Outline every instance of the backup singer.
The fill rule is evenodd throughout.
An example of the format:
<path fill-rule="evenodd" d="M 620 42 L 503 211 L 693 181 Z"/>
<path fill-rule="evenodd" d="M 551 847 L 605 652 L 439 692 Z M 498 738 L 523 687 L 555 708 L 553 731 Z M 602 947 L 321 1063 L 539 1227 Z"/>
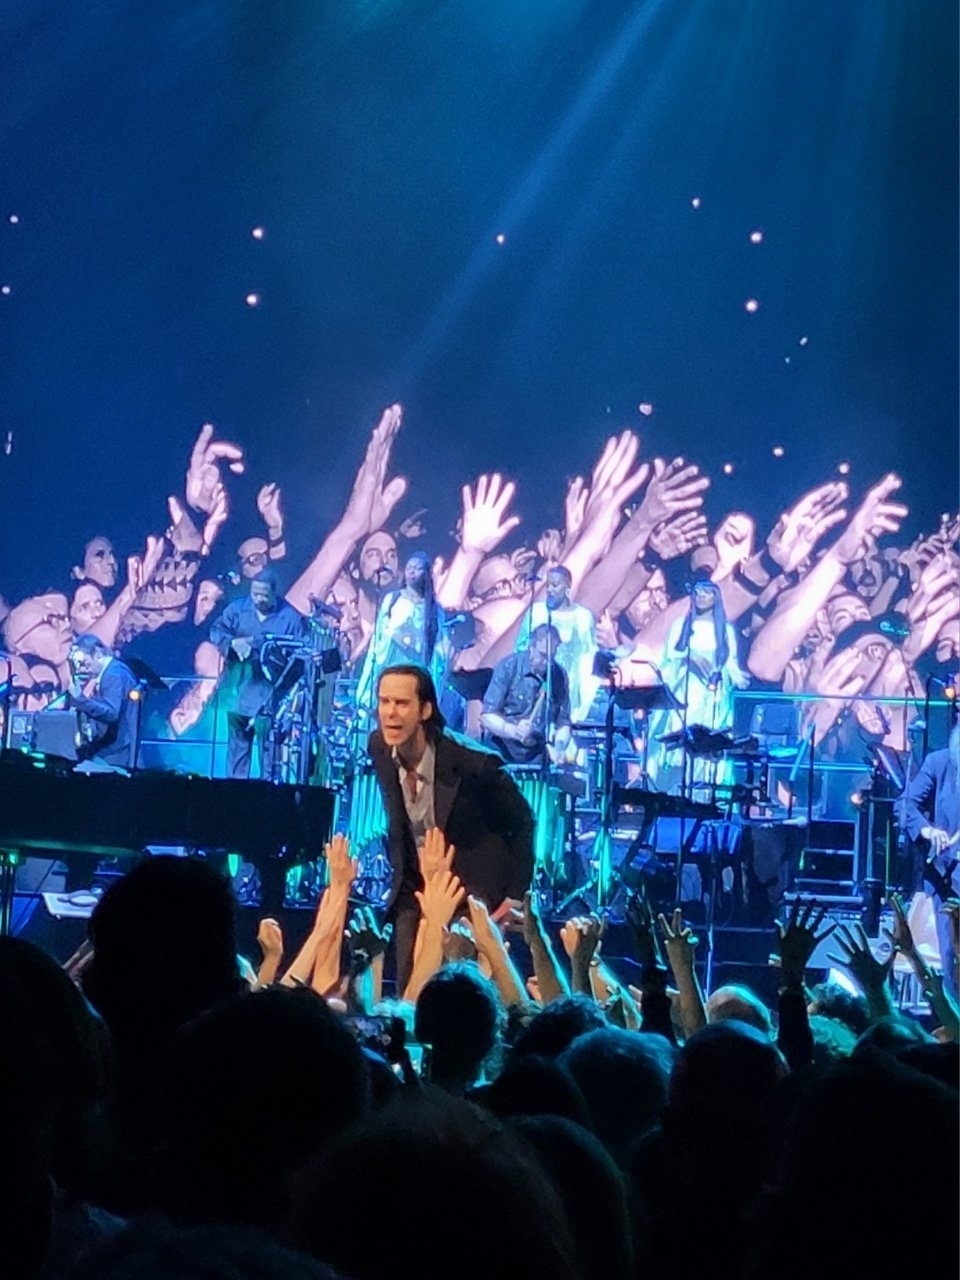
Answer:
<path fill-rule="evenodd" d="M 733 691 L 748 687 L 750 676 L 738 665 L 735 629 L 727 622 L 719 587 L 710 580 L 697 580 L 690 588 L 690 607 L 686 615 L 676 621 L 668 633 L 661 665 L 662 679 L 686 710 L 683 716 L 674 711 L 652 712 L 650 720 L 651 739 L 682 728 L 702 725 L 714 732 L 732 727 L 734 707 Z M 682 753 L 680 749 L 659 750 L 651 759 L 651 774 L 660 789 L 667 791 L 682 782 Z M 695 757 L 692 766 L 692 782 L 710 785 L 733 781 L 733 762 Z"/>
<path fill-rule="evenodd" d="M 429 559 L 424 552 L 416 551 L 409 556 L 404 565 L 402 586 L 385 592 L 378 609 L 375 626 L 360 674 L 356 697 L 357 706 L 373 712 L 376 706 L 376 691 L 380 672 L 397 663 L 420 663 L 429 670 L 436 685 L 440 686 L 443 661 L 441 639 L 443 612 L 436 603 Z"/>
<path fill-rule="evenodd" d="M 272 638 L 299 638 L 305 635 L 305 618 L 285 601 L 279 602 L 275 575 L 269 570 L 263 570 L 251 580 L 249 595 L 228 605 L 210 628 L 210 641 L 218 648 L 225 665 L 226 682 L 229 692 L 227 766 L 231 778 L 249 778 L 253 742 L 256 738 L 260 743 L 261 777 L 270 777 L 268 732 L 270 705 L 273 689 L 271 673 L 265 669 L 261 660 L 265 643 Z"/>

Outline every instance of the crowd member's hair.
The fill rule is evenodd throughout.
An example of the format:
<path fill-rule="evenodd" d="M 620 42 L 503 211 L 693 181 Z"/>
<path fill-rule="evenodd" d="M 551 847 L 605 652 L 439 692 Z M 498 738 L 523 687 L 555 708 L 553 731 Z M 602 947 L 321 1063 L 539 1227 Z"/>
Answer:
<path fill-rule="evenodd" d="M 88 928 L 95 952 L 83 980 L 84 990 L 105 1020 L 115 1038 L 131 1036 L 163 1044 L 171 1032 L 219 1000 L 235 994 L 241 985 L 236 963 L 235 902 L 230 882 L 204 860 L 163 855 L 146 859 L 109 887 L 95 909 Z"/>
<path fill-rule="evenodd" d="M 578 1036 L 608 1025 L 603 1013 L 592 999 L 584 995 L 576 994 L 553 1001 L 536 1013 L 530 1022 L 514 1037 L 511 1052 L 511 1059 L 527 1055 L 555 1058 L 562 1054 Z"/>
<path fill-rule="evenodd" d="M 109 1083 L 109 1052 L 105 1028 L 61 966 L 49 955 L 23 938 L 0 937 L 0 970 L 6 990 L 18 993 L 20 1013 L 29 1015 L 32 1032 L 43 1049 L 36 1068 L 42 1075 L 42 1092 L 50 1120 L 50 1172 L 58 1187 L 69 1195 L 93 1196 L 103 1144 L 100 1129 Z M 10 1016 L 3 1022 L 4 1034 L 14 1040 L 18 1033 Z"/>
<path fill-rule="evenodd" d="M 819 1014 L 809 1015 L 809 1025 L 813 1040 L 813 1058 L 814 1066 L 822 1068 L 850 1056 L 857 1044 L 857 1037 L 848 1025 L 835 1018 Z"/>
<path fill-rule="evenodd" d="M 574 1246 L 557 1192 L 527 1143 L 508 1127 L 469 1103 L 439 1092 L 380 1112 L 341 1134 L 318 1159 L 302 1170 L 294 1189 L 288 1239 L 357 1280 L 381 1280 L 388 1275 L 432 1274 L 446 1267 L 461 1280 L 488 1280 L 492 1273 L 522 1276 L 527 1280 L 578 1280 Z M 492 1231 L 509 1251 L 509 1261 L 499 1265 L 491 1255 Z M 376 1206 L 375 1228 L 371 1229 L 371 1205 Z M 425 1205 L 437 1209 L 424 1216 Z"/>
<path fill-rule="evenodd" d="M 848 990 L 836 982 L 823 982 L 814 986 L 811 991 L 811 1000 L 812 1012 L 842 1023 L 856 1036 L 861 1035 L 870 1024 L 870 1015 L 868 1006 L 865 998 Z"/>
<path fill-rule="evenodd" d="M 932 1039 L 919 1024 L 911 1019 L 889 1016 L 874 1021 L 858 1038 L 855 1053 L 883 1050 L 895 1051 L 915 1045 L 933 1043 Z"/>
<path fill-rule="evenodd" d="M 415 1019 L 415 1039 L 431 1048 L 431 1074 L 435 1082 L 452 1086 L 473 1084 L 484 1064 L 497 1045 L 501 1017 L 500 1004 L 495 987 L 470 962 L 446 965 L 426 983 L 417 1000 Z"/>
<path fill-rule="evenodd" d="M 431 714 L 424 723 L 424 727 L 428 734 L 435 736 L 440 734 L 446 726 L 446 721 L 440 709 L 436 688 L 430 672 L 423 665 L 412 663 L 400 663 L 386 667 L 379 673 L 377 689 L 384 677 L 389 675 L 410 676 L 415 679 L 417 700 L 422 704 L 429 703 L 431 707 Z"/>
<path fill-rule="evenodd" d="M 933 1196 L 932 1250 L 939 1239 L 946 1251 L 953 1246 L 960 1165 L 957 1078 L 951 1088 L 901 1064 L 889 1051 L 856 1051 L 853 1056 L 806 1082 L 782 1140 L 774 1193 L 754 1234 L 760 1237 L 749 1275 L 756 1277 L 774 1275 L 782 1266 L 785 1244 L 803 1239 L 828 1205 L 844 1205 L 845 1222 L 873 1226 L 863 1230 L 831 1232 L 829 1247 L 823 1250 L 815 1271 L 822 1280 L 847 1280 L 852 1275 L 909 1275 L 917 1271 L 916 1239 L 908 1232 L 879 1228 L 890 1211 L 890 1173 L 896 1169 L 922 1169 L 924 1182 Z"/>
<path fill-rule="evenodd" d="M 578 1124 L 557 1116 L 537 1115 L 515 1119 L 513 1125 L 533 1147 L 560 1196 L 567 1223 L 573 1235 L 579 1274 L 583 1280 L 630 1280 L 635 1275 L 630 1220 L 624 1181 L 615 1162 L 597 1138 Z"/>
<path fill-rule="evenodd" d="M 471 1099 L 502 1119 L 519 1116 L 544 1116 L 563 1117 L 589 1130 L 592 1124 L 588 1107 L 580 1089 L 570 1074 L 557 1061 L 533 1055 L 512 1058 L 491 1084 L 470 1094 Z"/>
<path fill-rule="evenodd" d="M 751 1026 L 772 1038 L 773 1034 L 773 1024 L 771 1014 L 761 999 L 747 987 L 739 984 L 731 984 L 717 988 L 708 998 L 705 1007 L 708 1022 L 713 1023 L 734 1020 Z"/>
<path fill-rule="evenodd" d="M 721 594 L 716 584 L 708 580 L 699 580 L 691 584 L 691 594 L 697 590 L 709 590 L 713 596 L 713 603 L 710 615 L 713 623 L 715 651 L 714 666 L 718 669 L 724 666 L 729 656 L 729 647 L 727 635 L 727 620 Z M 675 651 L 679 653 L 688 653 L 695 611 L 691 608 L 686 614 L 681 630 L 675 645 Z"/>
<path fill-rule="evenodd" d="M 617 1027 L 606 1027 L 577 1038 L 559 1061 L 569 1071 L 585 1097 L 595 1133 L 618 1163 L 625 1167 L 632 1145 L 658 1123 L 666 1100 L 676 1050 L 662 1035 L 624 1030 Z"/>
<path fill-rule="evenodd" d="M 159 1205 L 168 1216 L 183 1224 L 231 1222 L 276 1226 L 287 1177 L 300 1162 L 316 1155 L 342 1128 L 368 1113 L 371 1088 L 361 1048 L 344 1024 L 313 991 L 278 988 L 240 996 L 211 1009 L 179 1032 L 173 1043 L 162 1091 L 158 1188 Z M 308 1105 L 295 1106 L 300 1087 L 307 1091 Z M 256 1166 L 256 1177 L 251 1177 L 250 1159 Z"/>

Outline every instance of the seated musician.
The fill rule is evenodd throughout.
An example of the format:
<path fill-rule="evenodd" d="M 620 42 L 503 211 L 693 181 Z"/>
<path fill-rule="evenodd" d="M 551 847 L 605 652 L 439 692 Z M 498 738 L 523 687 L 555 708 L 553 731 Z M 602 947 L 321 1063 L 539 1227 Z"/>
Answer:
<path fill-rule="evenodd" d="M 480 721 L 486 740 L 497 749 L 509 764 L 540 765 L 549 746 L 552 757 L 567 750 L 571 740 L 569 687 L 566 674 L 554 658 L 559 642 L 558 630 L 549 624 L 542 624 L 531 631 L 529 647 L 506 657 L 495 668 L 485 696 Z"/>
<path fill-rule="evenodd" d="M 299 638 L 305 635 L 305 619 L 293 606 L 278 597 L 276 577 L 270 569 L 260 571 L 250 582 L 249 595 L 231 602 L 210 628 L 210 642 L 218 648 L 224 662 L 229 691 L 227 766 L 229 777 L 249 778 L 254 737 L 259 740 L 261 755 L 260 770 L 263 777 L 270 777 L 269 746 L 267 736 L 274 688 L 270 671 L 264 668 L 261 657 L 265 643 L 272 638 Z"/>
<path fill-rule="evenodd" d="M 139 712 L 136 678 L 128 667 L 113 655 L 104 643 L 91 632 L 75 637 L 69 653 L 71 680 L 67 693 L 68 704 L 79 713 L 81 743 L 77 752 L 79 760 L 93 760 L 115 768 L 130 769 L 135 768 Z"/>

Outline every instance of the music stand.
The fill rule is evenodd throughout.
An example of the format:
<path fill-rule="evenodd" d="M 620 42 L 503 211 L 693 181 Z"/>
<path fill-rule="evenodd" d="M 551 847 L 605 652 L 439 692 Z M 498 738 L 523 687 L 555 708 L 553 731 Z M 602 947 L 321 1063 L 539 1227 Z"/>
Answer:
<path fill-rule="evenodd" d="M 597 873 L 598 905 L 603 906 L 607 895 L 611 873 L 609 864 L 610 836 L 613 820 L 614 796 L 614 779 L 613 746 L 615 713 L 617 709 L 644 712 L 644 748 L 642 762 L 643 779 L 646 779 L 648 733 L 645 722 L 651 710 L 680 710 L 682 705 L 673 693 L 661 680 L 654 684 L 629 687 L 611 684 L 604 724 L 604 747 L 605 751 L 603 795 L 599 835 L 600 849 Z"/>

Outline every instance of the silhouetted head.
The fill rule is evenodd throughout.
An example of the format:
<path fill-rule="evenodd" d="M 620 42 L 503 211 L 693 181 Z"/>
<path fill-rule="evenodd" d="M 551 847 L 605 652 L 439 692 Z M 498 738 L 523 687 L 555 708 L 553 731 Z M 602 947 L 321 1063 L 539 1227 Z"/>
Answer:
<path fill-rule="evenodd" d="M 585 1097 L 596 1134 L 619 1163 L 624 1163 L 633 1144 L 658 1123 L 665 1101 L 676 1050 L 660 1035 L 630 1031 L 615 1027 L 607 1027 L 588 1033 L 574 1041 L 561 1059 L 561 1064 L 570 1072 Z"/>
<path fill-rule="evenodd" d="M 383 1280 L 384 1276 L 430 1274 L 444 1268 L 461 1280 L 488 1280 L 497 1273 L 523 1276 L 525 1280 L 575 1280 L 574 1247 L 556 1190 L 528 1145 L 503 1124 L 460 1099 L 432 1093 L 417 1101 L 393 1107 L 344 1132 L 297 1179 L 288 1234 L 293 1243 L 359 1280 Z"/>
<path fill-rule="evenodd" d="M 427 982 L 416 1001 L 415 1034 L 420 1043 L 431 1047 L 431 1076 L 436 1083 L 451 1087 L 466 1087 L 477 1079 L 486 1060 L 498 1044 L 501 1010 L 496 988 L 471 963 L 446 965 Z"/>
<path fill-rule="evenodd" d="M 165 1212 L 182 1223 L 228 1221 L 271 1225 L 276 1219 L 287 1181 L 300 1162 L 317 1154 L 345 1126 L 367 1113 L 371 1090 L 361 1049 L 340 1018 L 313 991 L 276 988 L 235 998 L 210 1010 L 177 1033 L 163 1087 L 158 1199 Z"/>

